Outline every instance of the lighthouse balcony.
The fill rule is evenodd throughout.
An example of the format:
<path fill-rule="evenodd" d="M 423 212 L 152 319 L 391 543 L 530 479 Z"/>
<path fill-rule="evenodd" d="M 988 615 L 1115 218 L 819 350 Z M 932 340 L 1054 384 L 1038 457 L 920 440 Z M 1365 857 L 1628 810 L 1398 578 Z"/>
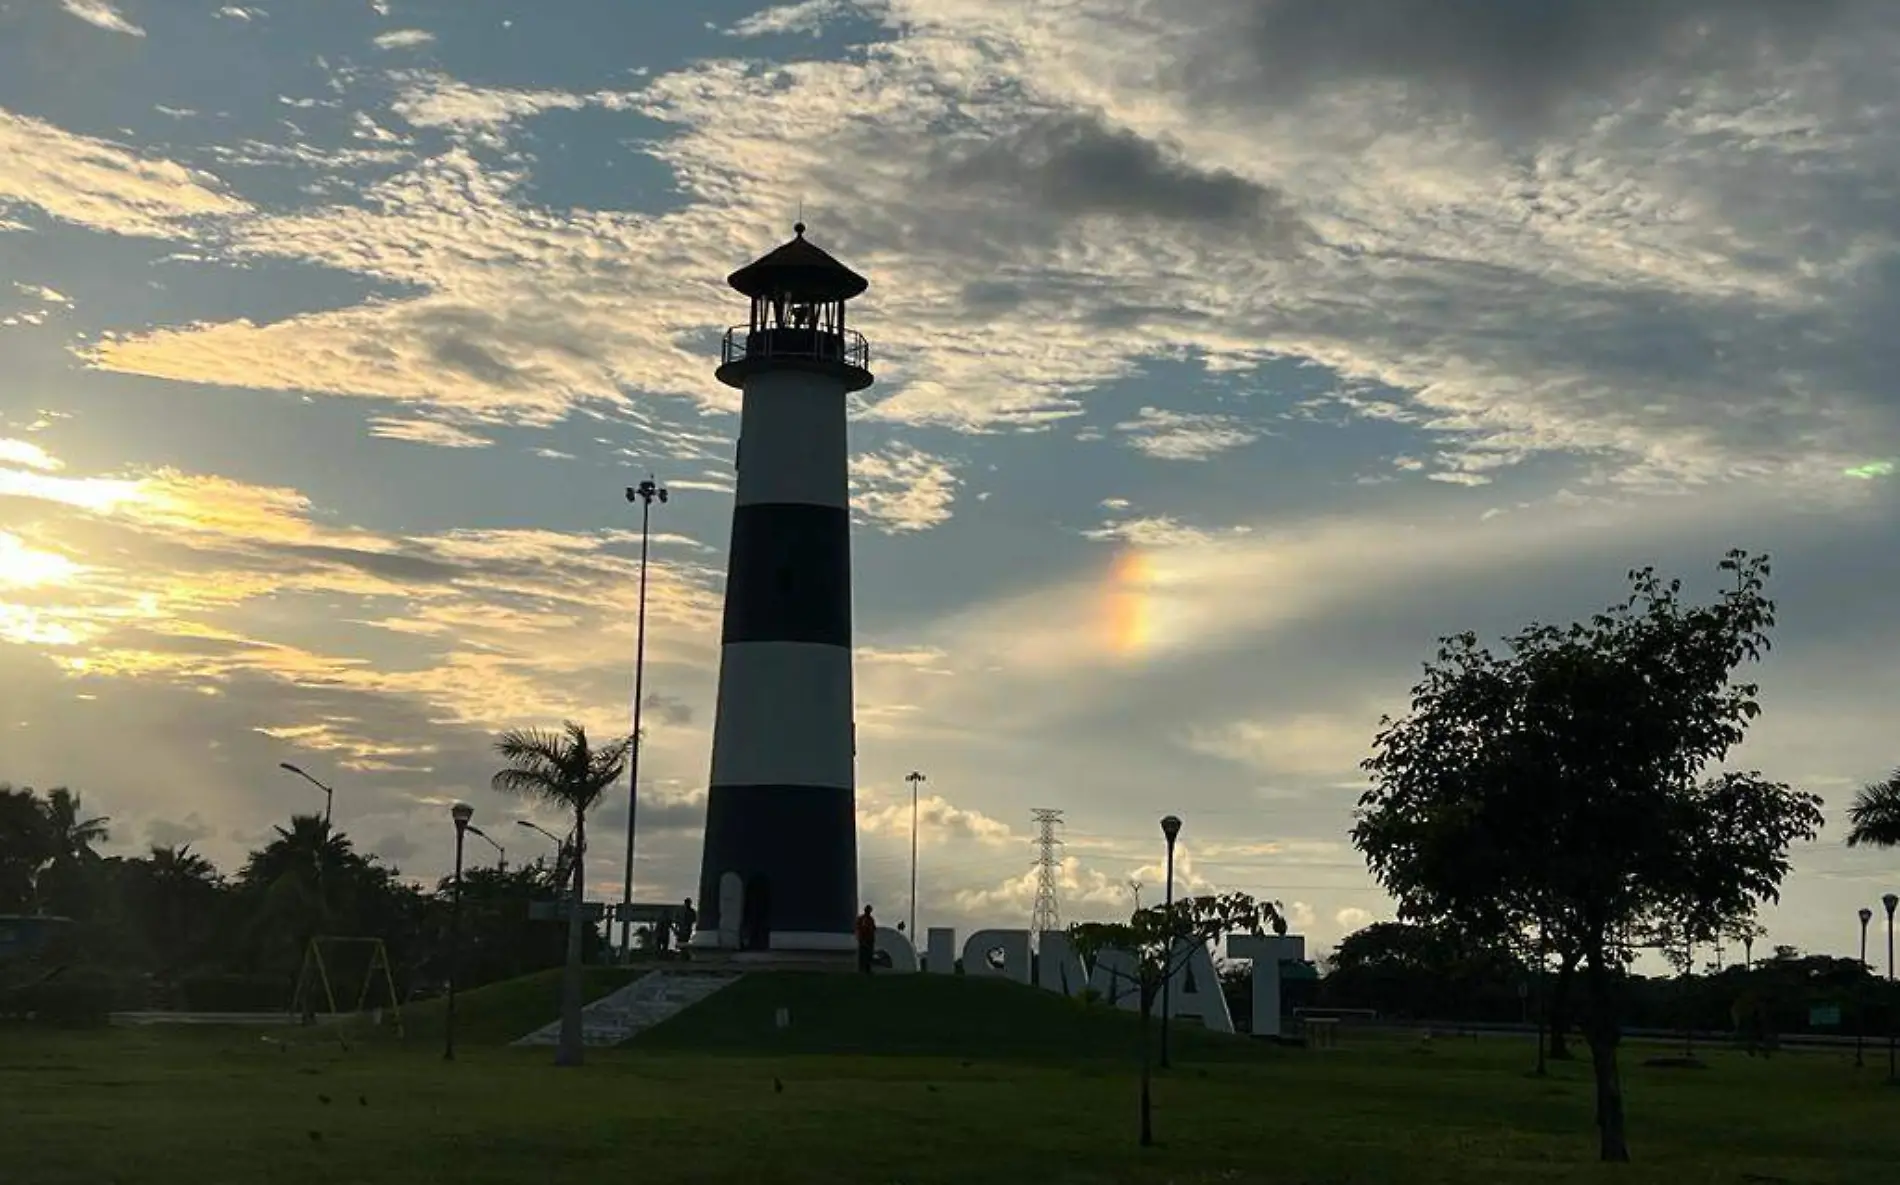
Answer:
<path fill-rule="evenodd" d="M 722 364 L 768 360 L 804 360 L 839 363 L 861 369 L 869 369 L 869 345 L 864 336 L 852 330 L 830 330 L 801 327 L 778 327 L 758 328 L 742 325 L 728 329 L 723 342 Z"/>
<path fill-rule="evenodd" d="M 869 345 L 864 336 L 854 331 L 811 327 L 738 325 L 726 331 L 718 377 L 729 385 L 742 386 L 745 375 L 765 366 L 808 368 L 843 374 L 849 391 L 870 386 L 872 379 L 869 369 Z"/>

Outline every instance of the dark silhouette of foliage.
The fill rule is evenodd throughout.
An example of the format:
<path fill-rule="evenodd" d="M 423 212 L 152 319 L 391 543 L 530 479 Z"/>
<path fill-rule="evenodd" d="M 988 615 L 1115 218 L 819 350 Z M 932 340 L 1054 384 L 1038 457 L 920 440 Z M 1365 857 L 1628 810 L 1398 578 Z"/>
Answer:
<path fill-rule="evenodd" d="M 1849 847 L 1865 845 L 1882 848 L 1900 847 L 1900 769 L 1884 780 L 1870 784 L 1859 790 L 1848 810 L 1849 830 L 1845 841 Z"/>
<path fill-rule="evenodd" d="M 1732 681 L 1736 668 L 1766 652 L 1774 607 L 1764 594 L 1769 562 L 1737 551 L 1719 565 L 1734 583 L 1710 605 L 1685 604 L 1679 581 L 1664 582 L 1650 568 L 1629 573 L 1633 591 L 1623 603 L 1567 628 L 1534 624 L 1493 654 L 1468 633 L 1446 639 L 1414 691 L 1408 717 L 1383 721 L 1366 766 L 1375 784 L 1363 797 L 1352 839 L 1407 921 L 1454 927 L 1473 939 L 1514 946 L 1538 931 L 1577 951 L 1587 997 L 1584 1030 L 1593 1060 L 1601 1159 L 1629 1159 L 1618 1062 L 1618 988 L 1637 937 L 1667 919 L 1699 937 L 1777 897 L 1793 841 L 1813 838 L 1821 824 L 1819 799 L 1751 773 L 1728 772 L 1700 781 L 1740 741 L 1759 710 L 1756 686 Z"/>

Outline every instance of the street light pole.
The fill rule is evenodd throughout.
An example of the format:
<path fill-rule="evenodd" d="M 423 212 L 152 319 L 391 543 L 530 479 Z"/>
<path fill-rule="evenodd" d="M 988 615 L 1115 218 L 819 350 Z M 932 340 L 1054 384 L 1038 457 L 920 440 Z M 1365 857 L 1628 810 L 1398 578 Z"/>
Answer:
<path fill-rule="evenodd" d="M 919 788 L 927 779 L 923 773 L 914 770 L 905 777 L 911 788 L 912 806 L 910 892 L 908 931 L 912 942 L 917 943 L 916 916 L 918 851 Z"/>
<path fill-rule="evenodd" d="M 1172 962 L 1175 938 L 1174 916 L 1172 911 L 1175 845 L 1183 822 L 1177 816 L 1169 815 L 1160 820 L 1167 847 L 1164 904 L 1164 921 L 1165 952 L 1161 967 L 1163 971 L 1160 1064 L 1163 1069 L 1170 1068 L 1170 1037 Z"/>
<path fill-rule="evenodd" d="M 1865 980 L 1867 976 L 1867 929 L 1873 915 L 1871 908 L 1863 907 L 1858 911 L 1860 945 L 1859 950 L 1860 972 L 1858 979 L 1858 1015 L 1855 1062 L 1856 1070 L 1864 1066 L 1863 1053 L 1866 1023 L 1866 997 Z"/>
<path fill-rule="evenodd" d="M 1894 921 L 1896 908 L 1900 908 L 1900 896 L 1890 892 L 1882 897 L 1887 925 L 1888 976 L 1889 986 L 1886 1011 L 1888 1034 L 1889 1064 L 1889 1083 L 1900 1082 L 1900 1074 L 1896 1074 L 1896 1047 L 1895 1014 L 1900 1008 L 1896 1008 L 1894 948 Z"/>
<path fill-rule="evenodd" d="M 451 905 L 450 932 L 450 962 L 446 1012 L 444 1060 L 453 1061 L 455 1057 L 456 994 L 460 968 L 460 923 L 464 842 L 474 810 L 469 804 L 458 802 L 450 809 L 455 828 L 454 893 Z"/>
<path fill-rule="evenodd" d="M 668 491 L 650 476 L 636 486 L 625 488 L 627 502 L 639 501 L 642 505 L 640 558 L 636 631 L 636 657 L 632 720 L 632 739 L 629 754 L 629 814 L 627 824 L 621 924 L 622 961 L 631 960 L 631 914 L 639 768 L 643 745 L 642 722 L 645 626 L 647 597 L 651 509 L 655 500 L 663 504 L 668 500 Z"/>
<path fill-rule="evenodd" d="M 323 783 L 299 767 L 289 762 L 280 762 L 280 768 L 303 778 L 324 792 L 326 801 L 324 816 L 324 823 L 327 831 L 331 824 L 334 791 L 331 787 Z"/>
<path fill-rule="evenodd" d="M 553 841 L 556 846 L 555 864 L 557 865 L 561 855 L 566 846 L 566 840 L 562 837 L 558 836 L 530 820 L 516 820 L 517 825 L 534 831 Z"/>
<path fill-rule="evenodd" d="M 498 852 L 498 870 L 505 874 L 507 870 L 505 847 L 479 828 L 469 825 L 468 831 L 484 840 Z"/>

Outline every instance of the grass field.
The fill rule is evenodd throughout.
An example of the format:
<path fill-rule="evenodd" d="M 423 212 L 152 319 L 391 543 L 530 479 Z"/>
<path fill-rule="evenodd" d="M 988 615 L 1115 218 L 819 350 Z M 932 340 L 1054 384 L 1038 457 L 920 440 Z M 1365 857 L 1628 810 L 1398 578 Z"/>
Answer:
<path fill-rule="evenodd" d="M 1766 1062 L 1716 1051 L 1706 1071 L 1643 1069 L 1641 1046 L 1626 1050 L 1634 1166 L 1595 1165 L 1587 1065 L 1560 1065 L 1546 1081 L 1523 1077 L 1533 1049 L 1515 1040 L 1353 1040 L 1325 1052 L 1270 1048 L 1198 1034 L 1177 1041 L 1177 1067 L 1156 1083 L 1158 1148 L 1138 1150 L 1130 1023 L 1027 989 L 923 977 L 866 982 L 777 976 L 748 979 L 623 1050 L 590 1051 L 586 1067 L 556 1070 L 547 1050 L 516 1050 L 468 1037 L 455 1064 L 441 1061 L 439 1031 L 414 1024 L 405 1043 L 350 1042 L 319 1030 L 115 1030 L 79 1033 L 0 1031 L 0 1181 L 25 1185 L 253 1185 L 412 1185 L 423 1182 L 821 1182 L 1432 1182 L 1893 1182 L 1900 1179 L 1900 1092 L 1838 1054 L 1785 1054 Z M 463 1017 L 480 1026 L 548 988 L 513 985 L 513 992 L 468 993 Z M 911 1006 L 904 1029 L 924 1034 L 896 1047 L 875 1037 Z M 813 1046 L 857 1034 L 858 1052 L 815 1054 Z M 763 1020 L 780 1005 L 793 1009 L 793 1027 L 781 1032 Z M 937 993 L 897 1006 L 898 993 Z"/>
<path fill-rule="evenodd" d="M 900 1057 L 718 1057 L 614 1051 L 577 1070 L 554 1070 L 546 1053 L 476 1048 L 445 1065 L 434 1048 L 268 1044 L 257 1034 L 138 1031 L 59 1036 L 10 1034 L 0 1064 L 0 1179 L 37 1185 L 135 1181 L 160 1185 L 544 1181 L 569 1172 L 651 1181 L 970 1181 L 980 1176 L 1056 1182 L 1268 1180 L 1286 1182 L 1672 1181 L 1892 1182 L 1900 1154 L 1900 1094 L 1830 1058 L 1796 1054 L 1765 1063 L 1718 1055 L 1710 1072 L 1631 1071 L 1629 1089 L 1637 1164 L 1619 1173 L 1592 1165 L 1587 1084 L 1578 1066 L 1541 1083 L 1521 1079 L 1522 1050 L 1487 1040 L 1418 1053 L 1399 1043 L 1199 1065 L 1187 1060 L 1157 1085 L 1159 1149 L 1132 1147 L 1133 1080 L 1113 1064 Z"/>

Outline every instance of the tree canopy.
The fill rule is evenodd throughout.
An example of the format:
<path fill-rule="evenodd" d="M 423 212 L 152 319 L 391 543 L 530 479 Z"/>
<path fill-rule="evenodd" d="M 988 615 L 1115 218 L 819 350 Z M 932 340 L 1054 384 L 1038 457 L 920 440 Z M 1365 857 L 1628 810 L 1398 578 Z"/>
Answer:
<path fill-rule="evenodd" d="M 1578 951 L 1590 997 L 1586 1033 L 1596 1066 L 1602 1158 L 1628 1159 L 1614 1051 L 1619 1035 L 1613 988 L 1639 936 L 1667 922 L 1702 941 L 1779 894 L 1792 842 L 1814 838 L 1821 824 L 1820 799 L 1752 772 L 1716 772 L 1759 712 L 1756 684 L 1734 680 L 1736 669 L 1766 653 L 1775 610 L 1764 594 L 1769 561 L 1737 550 L 1719 564 L 1732 584 L 1709 604 L 1686 603 L 1678 580 L 1665 582 L 1650 568 L 1631 572 L 1628 599 L 1571 627 L 1531 625 L 1494 653 L 1469 632 L 1446 639 L 1414 691 L 1408 716 L 1383 720 L 1366 766 L 1374 785 L 1362 798 L 1352 839 L 1407 921 L 1454 927 L 1479 940 L 1516 946 L 1527 932 L 1542 932 Z"/>

